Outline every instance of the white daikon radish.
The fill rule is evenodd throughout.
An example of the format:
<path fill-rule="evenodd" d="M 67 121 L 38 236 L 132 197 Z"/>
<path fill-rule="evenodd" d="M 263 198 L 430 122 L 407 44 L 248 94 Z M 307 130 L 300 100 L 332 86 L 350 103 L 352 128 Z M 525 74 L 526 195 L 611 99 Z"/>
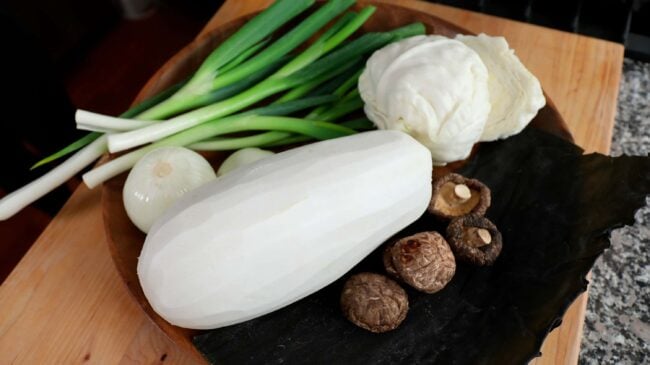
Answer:
<path fill-rule="evenodd" d="M 322 288 L 339 278 L 386 240 L 422 215 L 430 201 L 432 160 L 429 150 L 411 137 L 399 131 L 374 131 L 316 143 L 274 155 L 238 169 L 185 195 L 154 224 L 147 237 L 138 264 L 138 275 L 145 294 L 155 311 L 172 324 L 193 329 L 210 329 L 243 322 L 286 306 Z"/>

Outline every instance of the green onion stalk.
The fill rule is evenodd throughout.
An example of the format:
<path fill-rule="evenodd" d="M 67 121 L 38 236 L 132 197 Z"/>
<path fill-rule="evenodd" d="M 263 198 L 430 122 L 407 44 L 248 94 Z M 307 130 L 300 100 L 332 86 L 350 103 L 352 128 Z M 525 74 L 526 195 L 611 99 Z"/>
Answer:
<path fill-rule="evenodd" d="M 308 48 L 266 79 L 256 85 L 237 95 L 222 101 L 189 112 L 160 123 L 128 132 L 116 134 L 109 137 L 109 151 L 117 152 L 155 141 L 207 121 L 232 114 L 277 93 L 290 89 L 302 84 L 310 82 L 350 61 L 382 46 L 392 41 L 394 36 L 390 32 L 366 34 L 340 49 L 322 57 L 326 53 L 336 47 L 361 26 L 362 22 L 351 21 L 339 31 L 326 38 L 327 34 L 323 35 Z M 361 12 L 354 17 L 365 21 L 375 9 L 370 7 Z M 359 44 L 359 40 L 365 37 L 368 42 Z M 316 12 L 323 10 L 330 2 Z M 354 42 L 357 46 L 349 48 Z"/>
<path fill-rule="evenodd" d="M 125 154 L 98 167 L 83 175 L 84 182 L 91 188 L 131 168 L 140 158 L 153 149 L 164 146 L 188 146 L 208 138 L 229 134 L 250 131 L 264 131 L 269 130 L 284 133 L 283 138 L 295 133 L 308 136 L 315 139 L 328 139 L 356 133 L 354 129 L 332 123 L 288 117 L 284 116 L 301 110 L 337 100 L 337 95 L 311 97 L 279 104 L 274 104 L 201 124 Z M 227 144 L 233 149 L 251 147 L 251 140 L 257 140 L 257 144 L 266 144 L 275 140 L 262 137 L 252 138 L 241 137 L 231 139 Z"/>
<path fill-rule="evenodd" d="M 154 119 L 163 119 L 180 112 L 190 110 L 205 104 L 203 98 L 209 91 L 218 89 L 232 84 L 263 68 L 267 65 L 286 55 L 304 42 L 334 18 L 354 4 L 355 0 L 330 0 L 287 33 L 250 59 L 235 67 L 223 73 L 219 73 L 220 63 L 211 62 L 214 60 L 224 60 L 229 50 L 234 49 L 235 45 L 221 48 L 226 50 L 221 54 L 216 52 L 210 55 L 188 83 L 169 99 L 138 115 L 139 119 L 149 120 Z M 252 26 L 250 21 L 245 27 L 249 26 L 251 30 L 267 26 L 262 22 L 258 25 Z M 308 6 L 314 1 L 297 1 Z M 275 21 L 275 24 L 282 24 L 269 16 L 267 21 Z M 293 64 L 299 67 L 300 61 L 294 60 Z M 292 3 L 294 0 L 284 0 L 283 3 Z M 263 38 L 268 34 L 263 34 L 258 40 Z"/>
<path fill-rule="evenodd" d="M 424 30 L 422 24 L 413 24 L 390 32 L 380 33 L 368 33 L 354 40 L 311 63 L 311 47 L 268 78 L 249 89 L 231 98 L 189 112 L 163 122 L 128 132 L 110 135 L 108 140 L 110 152 L 117 152 L 155 141 L 207 121 L 226 116 L 241 110 L 270 96 L 308 82 L 357 58 L 373 51 L 406 35 L 421 34 Z"/>
<path fill-rule="evenodd" d="M 274 4 L 251 20 L 213 51 L 188 82 L 174 87 L 162 94 L 129 110 L 120 116 L 124 118 L 133 118 L 176 94 L 181 90 L 192 90 L 205 79 L 212 79 L 218 74 L 220 69 L 232 71 L 238 66 L 256 53 L 258 49 L 265 46 L 265 41 L 274 31 L 313 5 L 314 0 L 277 0 Z M 107 135 L 97 132 L 93 132 L 38 162 L 32 168 L 41 166 L 73 153 L 75 154 L 59 165 L 36 180 L 0 199 L 0 220 L 8 219 L 23 208 L 71 178 L 84 168 L 96 160 L 107 151 Z"/>
<path fill-rule="evenodd" d="M 335 138 L 368 129 L 371 124 L 366 119 L 335 124 L 331 123 L 358 107 L 358 97 L 345 92 L 337 92 L 351 75 L 357 75 L 364 59 L 371 52 L 400 38 L 424 33 L 424 28 L 420 23 L 383 33 L 369 33 L 343 44 L 375 12 L 373 7 L 364 8 L 358 14 L 349 12 L 343 15 L 304 51 L 293 57 L 291 52 L 353 4 L 354 0 L 330 0 L 286 34 L 272 42 L 271 34 L 311 6 L 314 0 L 277 0 L 272 6 L 255 17 L 213 51 L 190 78 L 141 103 L 115 118 L 79 110 L 76 117 L 79 128 L 94 131 L 35 164 L 33 169 L 73 153 L 71 157 L 35 181 L 0 199 L 0 220 L 6 219 L 67 180 L 95 161 L 108 150 L 114 152 L 148 144 L 100 166 L 84 175 L 84 180 L 90 188 L 130 168 L 145 152 L 163 145 L 178 145 L 207 150 L 224 150 L 255 146 L 284 145 L 296 139 L 320 139 Z M 244 111 L 252 105 L 281 92 L 287 92 L 267 107 Z M 312 107 L 310 118 L 295 118 L 288 115 Z M 252 131 L 263 132 L 253 135 L 231 134 Z M 333 91 L 323 93 L 324 89 L 333 87 Z"/>
<path fill-rule="evenodd" d="M 308 114 L 304 119 L 313 120 L 318 120 L 326 122 L 332 122 L 339 118 L 362 109 L 364 104 L 360 97 L 356 88 L 343 95 L 342 93 L 350 89 L 352 86 L 335 89 L 333 96 L 337 97 L 337 101 L 333 103 L 321 105 Z M 293 134 L 282 138 L 275 138 L 264 145 L 259 147 L 272 147 L 307 142 L 313 140 L 310 136 Z M 354 120 L 341 123 L 339 124 L 359 131 L 374 129 L 374 124 L 365 118 Z M 215 150 L 219 145 L 210 143 L 210 141 L 205 141 L 197 146 L 199 150 Z M 352 76 L 358 78 L 359 73 Z"/>

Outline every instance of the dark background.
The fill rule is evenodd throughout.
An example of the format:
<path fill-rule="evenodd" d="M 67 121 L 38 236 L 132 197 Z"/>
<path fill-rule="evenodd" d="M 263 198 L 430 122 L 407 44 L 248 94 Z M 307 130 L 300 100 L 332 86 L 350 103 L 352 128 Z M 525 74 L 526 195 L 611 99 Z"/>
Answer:
<path fill-rule="evenodd" d="M 1 86 L 5 89 L 0 104 L 4 113 L 0 120 L 0 158 L 4 168 L 0 176 L 0 197 L 18 188 L 47 171 L 48 167 L 30 171 L 29 167 L 35 162 L 78 138 L 81 134 L 74 129 L 73 113 L 77 107 L 114 115 L 124 111 L 148 77 L 170 57 L 193 38 L 222 3 L 216 0 L 159 0 L 151 7 L 135 14 L 125 14 L 120 0 L 3 0 L 0 4 L 0 41 L 3 46 Z M 650 61 L 650 0 L 441 0 L 440 3 L 587 35 L 625 44 L 627 57 Z M 0 282 L 5 277 L 80 182 L 74 179 L 12 219 L 0 223 Z M 126 19 L 135 15 L 137 19 Z"/>

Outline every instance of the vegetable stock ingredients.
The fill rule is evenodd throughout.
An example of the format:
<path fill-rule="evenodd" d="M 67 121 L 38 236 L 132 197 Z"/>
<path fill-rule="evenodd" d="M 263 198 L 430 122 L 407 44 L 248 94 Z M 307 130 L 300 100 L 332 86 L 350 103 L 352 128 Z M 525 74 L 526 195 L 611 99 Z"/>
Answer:
<path fill-rule="evenodd" d="M 452 249 L 458 259 L 470 263 L 481 266 L 492 265 L 496 260 L 502 249 L 502 238 L 501 234 L 495 225 L 486 218 L 478 215 L 472 214 L 457 218 L 451 221 L 447 229 L 447 238 Z"/>
<path fill-rule="evenodd" d="M 392 258 L 392 248 L 396 242 L 392 242 L 385 246 L 382 257 L 383 264 L 386 271 L 389 276 L 395 279 L 400 279 L 399 273 L 397 271 L 393 263 Z"/>
<path fill-rule="evenodd" d="M 143 232 L 147 233 L 157 218 L 177 200 L 186 193 L 216 178 L 214 171 L 209 163 L 196 152 L 180 147 L 165 147 L 151 151 L 136 163 L 128 176 L 123 189 L 123 201 L 127 214 L 133 223 Z"/>
<path fill-rule="evenodd" d="M 490 97 L 491 109 L 486 125 L 480 140 L 487 141 L 506 138 L 522 131 L 546 103 L 540 83 L 536 77 L 525 67 L 509 46 L 504 37 L 493 37 L 483 34 L 477 36 L 457 35 L 455 39 L 460 41 L 474 50 L 480 57 L 486 66 L 489 74 L 488 85 Z"/>
<path fill-rule="evenodd" d="M 385 258 L 384 263 L 388 272 L 396 272 L 403 281 L 418 290 L 430 294 L 438 292 L 450 282 L 455 273 L 456 265 L 454 256 L 444 237 L 438 233 L 433 232 L 423 232 L 401 239 L 390 248 L 390 258 Z"/>
<path fill-rule="evenodd" d="M 442 36 L 414 36 L 388 45 L 378 50 L 367 60 L 366 68 L 359 78 L 359 92 L 365 104 L 364 109 L 369 119 L 380 129 L 396 129 L 410 134 L 430 149 L 434 164 L 440 165 L 467 158 L 474 144 L 480 141 L 490 141 L 509 137 L 522 131 L 546 103 L 539 81 L 520 61 L 503 37 L 493 37 L 482 34 L 477 36 L 459 35 L 453 39 Z"/>
<path fill-rule="evenodd" d="M 306 94 L 318 92 L 323 97 L 335 97 L 327 102 L 322 100 L 313 107 L 336 101 L 319 117 L 330 122 L 341 122 L 337 129 L 345 135 L 355 132 L 346 126 L 367 130 L 367 123 L 337 120 L 363 106 L 357 94 L 351 92 L 344 95 L 338 93 L 346 83 L 348 72 L 356 73 L 371 52 L 391 42 L 426 32 L 423 23 L 415 23 L 385 32 L 369 32 L 345 43 L 375 12 L 375 7 L 367 6 L 357 12 L 345 11 L 356 2 L 352 0 L 330 0 L 313 9 L 311 13 L 301 17 L 295 26 L 277 30 L 312 6 L 315 0 L 278 0 L 251 19 L 211 52 L 191 77 L 141 102 L 115 118 L 82 111 L 76 114 L 77 128 L 92 132 L 35 164 L 41 166 L 73 153 L 65 162 L 22 188 L 0 199 L 0 220 L 5 220 L 82 170 L 105 153 L 122 151 L 138 146 L 143 146 L 84 175 L 83 180 L 90 189 L 131 168 L 140 157 L 150 150 L 164 145 L 185 146 L 199 150 L 231 150 L 249 147 L 292 144 L 321 138 L 323 121 L 292 118 L 294 123 L 283 118 L 275 119 L 270 117 L 286 117 L 298 110 L 286 107 L 299 99 L 315 99 Z M 223 124 L 213 134 L 201 135 L 204 125 L 215 123 Z M 269 100 L 270 96 L 277 97 L 271 104 L 258 108 L 258 102 Z M 340 137 L 340 133 L 326 133 L 325 139 Z M 269 111 L 281 103 L 283 111 Z M 257 114 L 244 116 L 255 109 Z M 332 131 L 333 124 L 325 128 Z M 263 133 L 251 134 L 255 130 Z"/>
<path fill-rule="evenodd" d="M 257 148 L 252 147 L 239 150 L 233 153 L 227 158 L 223 162 L 219 168 L 217 172 L 217 176 L 221 176 L 230 172 L 242 166 L 244 166 L 257 161 L 274 154 L 272 151 L 264 150 Z"/>
<path fill-rule="evenodd" d="M 450 173 L 434 181 L 433 186 L 431 202 L 428 211 L 439 218 L 448 220 L 457 217 L 471 213 L 481 216 L 485 214 L 491 203 L 491 191 L 486 185 L 475 179 L 469 179 L 454 173 Z"/>
<path fill-rule="evenodd" d="M 383 275 L 372 273 L 360 273 L 350 277 L 344 285 L 340 300 L 342 310 L 346 318 L 354 324 L 371 332 L 378 333 L 386 332 L 397 328 L 405 318 L 409 307 L 407 294 L 396 282 Z"/>
<path fill-rule="evenodd" d="M 461 42 L 441 36 L 415 36 L 391 44 L 375 52 L 369 59 L 359 81 L 360 94 L 365 103 L 365 111 L 368 118 L 376 124 L 379 129 L 394 129 L 408 133 L 430 150 L 435 165 L 468 158 L 473 145 L 481 137 L 490 109 L 490 97 L 488 91 L 488 71 L 478 54 Z"/>

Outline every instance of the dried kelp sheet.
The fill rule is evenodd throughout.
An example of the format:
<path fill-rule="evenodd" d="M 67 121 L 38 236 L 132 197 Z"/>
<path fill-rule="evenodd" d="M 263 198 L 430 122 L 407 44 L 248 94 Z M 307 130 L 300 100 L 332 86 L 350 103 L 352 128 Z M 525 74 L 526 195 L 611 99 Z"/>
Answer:
<path fill-rule="evenodd" d="M 547 333 L 559 324 L 563 314 L 571 302 L 587 288 L 586 275 L 596 259 L 609 245 L 609 233 L 614 228 L 633 223 L 634 212 L 644 205 L 650 190 L 650 157 L 610 157 L 598 154 L 586 154 L 573 144 L 528 127 L 525 132 L 503 141 L 483 144 L 474 158 L 458 172 L 467 176 L 478 178 L 492 188 L 493 200 L 487 215 L 503 231 L 504 251 L 492 267 L 475 267 L 459 263 L 454 280 L 442 291 L 431 296 L 408 289 L 410 308 L 407 318 L 397 330 L 382 334 L 373 334 L 356 327 L 344 319 L 339 308 L 340 289 L 346 276 L 324 289 L 286 308 L 245 323 L 211 331 L 195 337 L 194 342 L 209 360 L 217 364 L 519 364 L 536 356 Z M 426 213 L 420 220 L 401 232 L 401 236 L 424 230 L 445 230 L 443 226 Z M 383 272 L 380 248 L 351 271 Z"/>

